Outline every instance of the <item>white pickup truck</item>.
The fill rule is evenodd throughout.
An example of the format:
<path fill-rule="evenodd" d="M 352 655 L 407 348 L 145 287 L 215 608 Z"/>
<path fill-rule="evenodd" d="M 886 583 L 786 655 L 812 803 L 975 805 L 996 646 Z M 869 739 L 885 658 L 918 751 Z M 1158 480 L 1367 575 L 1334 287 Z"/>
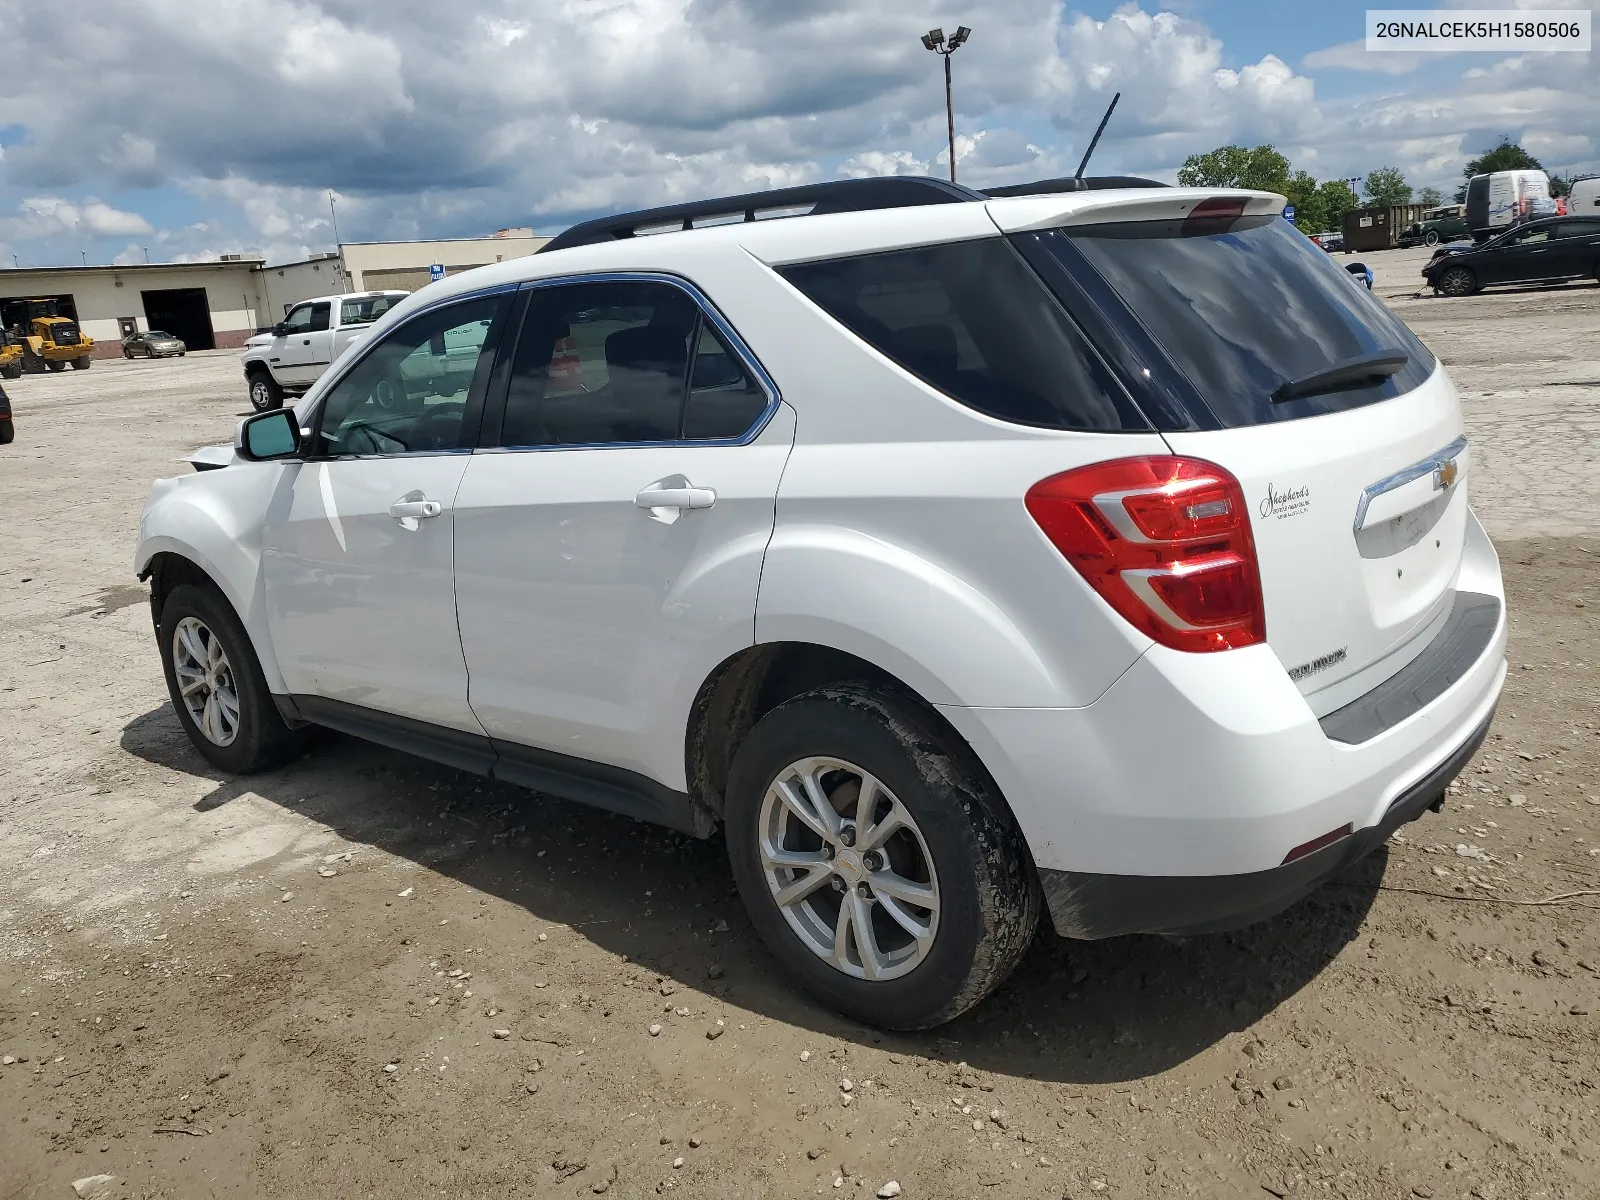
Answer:
<path fill-rule="evenodd" d="M 260 412 L 282 406 L 284 395 L 297 395 L 305 392 L 363 331 L 408 294 L 404 291 L 368 291 L 358 293 L 317 297 L 293 306 L 278 325 L 247 340 L 243 363 L 251 405 Z"/>

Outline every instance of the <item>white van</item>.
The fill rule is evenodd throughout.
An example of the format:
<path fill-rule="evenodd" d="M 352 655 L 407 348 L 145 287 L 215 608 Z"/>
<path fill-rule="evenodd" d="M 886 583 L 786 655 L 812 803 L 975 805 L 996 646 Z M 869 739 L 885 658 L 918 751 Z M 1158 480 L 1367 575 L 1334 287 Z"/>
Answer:
<path fill-rule="evenodd" d="M 1600 175 L 1578 178 L 1573 181 L 1567 200 L 1567 216 L 1600 216 Z"/>
<path fill-rule="evenodd" d="M 1469 181 L 1466 203 L 1467 220 L 1475 239 L 1481 241 L 1491 235 L 1528 219 L 1556 214 L 1555 204 L 1550 192 L 1548 175 L 1542 170 L 1517 170 L 1475 175 Z"/>

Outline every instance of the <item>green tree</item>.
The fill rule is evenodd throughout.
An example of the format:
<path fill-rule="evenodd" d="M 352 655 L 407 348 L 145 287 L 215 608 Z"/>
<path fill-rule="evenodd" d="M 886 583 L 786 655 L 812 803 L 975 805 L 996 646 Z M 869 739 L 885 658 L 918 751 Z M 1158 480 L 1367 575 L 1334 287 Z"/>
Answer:
<path fill-rule="evenodd" d="M 1297 204 L 1297 226 L 1307 234 L 1342 230 L 1344 213 L 1356 205 L 1355 198 L 1346 184 L 1338 179 L 1321 182 L 1306 200 L 1303 209 Z"/>
<path fill-rule="evenodd" d="M 1235 187 L 1284 192 L 1289 178 L 1289 163 L 1286 157 L 1267 144 L 1248 149 L 1234 145 L 1220 147 L 1204 154 L 1194 154 L 1187 157 L 1178 174 L 1179 185 L 1193 187 Z"/>
<path fill-rule="evenodd" d="M 1398 167 L 1381 167 L 1369 173 L 1364 182 L 1369 205 L 1379 207 L 1406 204 L 1411 200 L 1412 190 Z"/>
<path fill-rule="evenodd" d="M 1417 192 L 1415 198 L 1416 202 L 1429 208 L 1438 208 L 1443 202 L 1443 193 L 1432 187 L 1424 187 Z"/>
<path fill-rule="evenodd" d="M 1571 191 L 1572 179 L 1556 174 L 1551 174 L 1549 178 L 1551 196 L 1556 198 L 1569 195 Z"/>
<path fill-rule="evenodd" d="M 1517 144 L 1510 141 L 1508 137 L 1502 136 L 1498 144 L 1492 149 L 1476 158 L 1469 160 L 1463 170 L 1464 181 L 1455 197 L 1457 202 L 1463 202 L 1466 197 L 1466 182 L 1476 175 L 1509 170 L 1529 169 L 1533 170 L 1542 169 L 1539 161 Z"/>

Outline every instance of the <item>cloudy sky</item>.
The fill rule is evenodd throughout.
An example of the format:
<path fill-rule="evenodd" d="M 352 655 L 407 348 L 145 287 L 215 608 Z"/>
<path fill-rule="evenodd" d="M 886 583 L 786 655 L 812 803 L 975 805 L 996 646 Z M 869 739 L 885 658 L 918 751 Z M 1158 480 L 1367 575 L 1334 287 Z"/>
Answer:
<path fill-rule="evenodd" d="M 256 249 L 279 263 L 333 247 L 327 192 L 334 191 L 344 241 L 484 234 L 511 224 L 552 232 L 594 213 L 841 176 L 947 171 L 942 74 L 917 37 L 930 26 L 976 30 L 955 59 L 959 177 L 978 186 L 1069 174 L 1113 92 L 1125 94 L 1095 160 L 1096 171 L 1173 177 L 1185 155 L 1229 142 L 1271 142 L 1320 179 L 1397 164 L 1414 184 L 1454 188 L 1465 160 L 1507 133 L 1553 169 L 1600 171 L 1600 66 L 1591 54 L 1366 54 L 1363 4 L 1341 0 L 1181 0 L 1067 4 L 1036 0 L 518 0 L 103 0 L 0 0 L 0 252 L 3 265 L 191 259 Z M 1585 7 L 1590 0 L 1540 0 L 1540 7 Z"/>

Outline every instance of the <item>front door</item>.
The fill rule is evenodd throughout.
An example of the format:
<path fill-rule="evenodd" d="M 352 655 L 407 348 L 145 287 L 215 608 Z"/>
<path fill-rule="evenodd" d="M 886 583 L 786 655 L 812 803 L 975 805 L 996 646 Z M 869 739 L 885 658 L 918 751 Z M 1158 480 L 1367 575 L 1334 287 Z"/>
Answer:
<path fill-rule="evenodd" d="M 318 338 L 330 338 L 331 305 L 328 301 L 298 305 L 288 313 L 268 349 L 268 359 L 278 382 L 293 386 L 308 386 L 316 380 L 326 365 L 326 358 L 318 363 Z"/>
<path fill-rule="evenodd" d="M 724 658 L 753 643 L 756 596 L 764 552 L 772 531 L 778 482 L 793 442 L 794 420 L 736 338 L 678 284 L 663 281 L 590 283 L 539 288 L 532 291 L 502 413 L 488 417 L 485 440 L 502 448 L 475 453 L 457 499 L 457 599 L 474 712 L 509 760 L 520 746 L 622 768 L 675 790 L 684 789 L 684 730 L 698 687 Z"/>
<path fill-rule="evenodd" d="M 415 318 L 393 331 L 330 390 L 315 417 L 316 425 L 305 463 L 288 468 L 285 493 L 272 507 L 263 533 L 267 608 L 275 651 L 290 692 L 482 735 L 467 703 L 467 679 L 457 627 L 453 575 L 457 493 L 470 458 L 504 296 L 462 301 Z M 470 344 L 482 369 L 463 373 L 458 367 Z"/>

